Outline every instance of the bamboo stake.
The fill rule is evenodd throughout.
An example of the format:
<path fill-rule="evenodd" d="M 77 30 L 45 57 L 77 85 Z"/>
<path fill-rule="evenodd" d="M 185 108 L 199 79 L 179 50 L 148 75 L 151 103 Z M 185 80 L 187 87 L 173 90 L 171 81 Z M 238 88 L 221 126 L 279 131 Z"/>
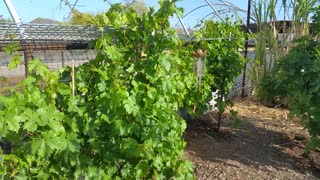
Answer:
<path fill-rule="evenodd" d="M 72 95 L 75 96 L 75 63 L 73 58 L 72 60 L 72 76 L 71 74 L 72 78 Z"/>

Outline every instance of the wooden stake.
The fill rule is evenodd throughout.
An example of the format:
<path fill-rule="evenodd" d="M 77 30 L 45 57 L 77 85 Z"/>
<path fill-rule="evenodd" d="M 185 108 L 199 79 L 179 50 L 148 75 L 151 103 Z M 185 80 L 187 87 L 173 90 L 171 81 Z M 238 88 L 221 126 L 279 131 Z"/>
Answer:
<path fill-rule="evenodd" d="M 75 95 L 75 63 L 73 58 L 72 61 L 72 75 L 71 73 L 72 79 L 72 93 L 74 97 Z"/>

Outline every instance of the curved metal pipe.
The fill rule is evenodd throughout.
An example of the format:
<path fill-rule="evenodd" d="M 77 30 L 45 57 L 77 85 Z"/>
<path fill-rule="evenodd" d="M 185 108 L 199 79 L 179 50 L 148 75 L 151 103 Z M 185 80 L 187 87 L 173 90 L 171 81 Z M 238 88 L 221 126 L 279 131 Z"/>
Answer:
<path fill-rule="evenodd" d="M 225 22 L 223 18 L 220 16 L 218 12 L 211 3 L 207 0 L 205 0 L 206 2 L 211 8 L 214 12 L 215 14 L 216 12 L 216 14 L 220 19 L 223 23 Z"/>
<path fill-rule="evenodd" d="M 222 3 L 211 3 L 212 6 L 215 5 L 222 6 L 226 6 L 230 11 L 228 12 L 231 12 L 232 11 L 239 19 L 244 20 L 244 18 L 241 18 L 238 12 L 241 12 L 246 14 L 247 12 L 246 10 L 242 9 L 239 7 L 227 1 L 222 0 L 218 0 Z M 201 5 L 193 9 L 184 15 L 182 18 L 184 18 L 188 16 L 193 12 L 201 8 L 209 6 L 212 7 L 209 4 L 203 4 L 205 5 Z M 222 11 L 220 10 L 216 10 L 215 12 L 216 16 L 220 17 L 219 16 L 219 13 L 228 11 L 226 10 Z M 180 20 L 174 25 L 177 26 L 179 24 Z M 209 16 L 207 14 L 205 17 L 201 19 L 202 20 Z M 212 13 L 211 13 L 209 14 L 214 14 Z M 220 18 L 221 20 L 221 17 Z"/>
<path fill-rule="evenodd" d="M 24 32 L 25 32 L 24 28 L 21 28 L 21 26 L 22 22 L 15 9 L 11 1 L 12 0 L 4 0 L 4 2 L 8 9 L 12 18 L 16 24 L 19 32 L 20 38 L 24 38 L 26 37 Z"/>
<path fill-rule="evenodd" d="M 21 24 L 21 20 L 16 11 L 11 1 L 12 0 L 4 0 L 4 2 L 9 11 L 12 18 L 16 24 Z"/>
<path fill-rule="evenodd" d="M 234 12 L 234 9 L 227 3 L 223 0 L 220 0 L 220 2 L 221 2 L 227 6 L 235 15 L 236 13 L 236 17 L 237 15 L 240 20 L 241 18 L 235 10 Z"/>

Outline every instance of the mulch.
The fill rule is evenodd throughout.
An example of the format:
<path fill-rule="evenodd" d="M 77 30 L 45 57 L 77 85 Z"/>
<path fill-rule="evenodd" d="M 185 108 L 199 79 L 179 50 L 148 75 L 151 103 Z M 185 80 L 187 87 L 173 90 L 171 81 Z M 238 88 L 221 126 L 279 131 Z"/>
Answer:
<path fill-rule="evenodd" d="M 222 122 L 222 128 L 217 132 L 216 125 L 217 113 L 213 112 L 206 114 L 200 118 L 193 120 L 187 122 L 188 127 L 184 137 L 187 142 L 186 152 L 185 150 L 186 157 L 192 161 L 194 166 L 194 174 L 197 179 L 299 179 L 320 179 L 320 150 L 318 149 L 306 152 L 305 148 L 310 139 L 308 131 L 304 129 L 298 118 L 290 117 L 288 109 L 266 107 L 253 99 L 248 98 L 246 99 L 235 99 L 233 110 L 237 110 L 241 122 L 236 122 L 228 111 L 223 115 Z"/>

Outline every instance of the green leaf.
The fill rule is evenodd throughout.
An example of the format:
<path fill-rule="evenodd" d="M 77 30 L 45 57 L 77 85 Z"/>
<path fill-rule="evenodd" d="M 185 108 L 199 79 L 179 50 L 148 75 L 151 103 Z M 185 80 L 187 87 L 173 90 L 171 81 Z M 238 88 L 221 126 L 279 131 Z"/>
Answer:
<path fill-rule="evenodd" d="M 64 114 L 59 112 L 55 107 L 54 105 L 49 105 L 45 112 L 46 114 L 47 115 L 42 118 L 47 118 L 49 123 L 49 127 L 57 133 L 62 132 L 64 132 L 64 128 L 61 121 L 63 120 L 64 116 Z"/>
<path fill-rule="evenodd" d="M 8 69 L 11 70 L 16 68 L 20 65 L 21 61 L 21 57 L 20 54 L 15 54 L 11 59 L 8 65 Z"/>
<path fill-rule="evenodd" d="M 80 150 L 80 142 L 75 133 L 69 133 L 68 135 L 67 133 L 66 139 L 62 141 L 62 149 L 65 149 L 73 153 L 81 151 Z"/>
<path fill-rule="evenodd" d="M 19 46 L 20 46 L 18 42 L 13 42 L 11 43 L 4 48 L 5 53 L 8 55 L 12 55 L 19 50 Z"/>
<path fill-rule="evenodd" d="M 57 120 L 53 120 L 49 122 L 49 127 L 54 131 L 57 133 L 62 132 L 64 132 L 64 128 L 61 123 L 62 122 L 60 122 Z"/>
<path fill-rule="evenodd" d="M 40 76 L 44 76 L 47 75 L 48 71 L 48 69 L 46 65 L 42 62 L 41 62 L 39 58 L 37 58 L 28 62 L 28 69 L 29 73 L 31 73 L 36 70 L 37 72 Z"/>
<path fill-rule="evenodd" d="M 116 132 L 114 133 L 117 134 L 121 136 L 123 136 L 127 135 L 128 131 L 127 133 L 127 129 L 123 121 L 124 120 L 114 120 L 113 125 L 114 123 L 114 129 L 112 129 Z"/>
<path fill-rule="evenodd" d="M 161 58 L 160 61 L 161 66 L 164 67 L 167 72 L 169 72 L 171 68 L 171 64 L 169 60 L 168 61 L 167 56 L 164 56 L 164 58 Z"/>
<path fill-rule="evenodd" d="M 52 137 L 46 140 L 46 143 L 49 148 L 53 150 L 57 149 L 59 150 L 63 150 L 62 147 L 64 139 L 61 135 L 60 137 Z"/>
<path fill-rule="evenodd" d="M 23 128 L 30 132 L 34 132 L 36 131 L 38 127 L 39 115 L 35 113 L 32 109 L 28 108 L 26 109 L 25 109 L 23 113 L 22 112 L 21 116 L 24 120 L 24 123 Z"/>
<path fill-rule="evenodd" d="M 147 160 L 141 160 L 136 166 L 135 168 L 137 172 L 136 175 L 136 179 L 143 179 L 144 176 L 145 178 L 148 174 L 151 167 L 149 166 L 151 165 L 149 165 Z"/>
<path fill-rule="evenodd" d="M 28 121 L 25 121 L 23 128 L 30 132 L 35 132 L 37 130 L 38 126 L 36 123 L 30 120 L 26 120 Z"/>
<path fill-rule="evenodd" d="M 163 165 L 162 160 L 159 156 L 156 156 L 153 161 L 152 164 L 158 171 L 160 171 Z"/>
<path fill-rule="evenodd" d="M 71 93 L 71 88 L 68 86 L 64 84 L 59 84 L 58 88 L 57 86 L 58 92 L 62 95 L 70 95 Z"/>
<path fill-rule="evenodd" d="M 27 86 L 32 84 L 32 83 L 36 81 L 36 78 L 32 77 L 33 76 L 28 76 L 23 82 L 23 84 Z"/>
<path fill-rule="evenodd" d="M 7 133 L 7 125 L 6 120 L 8 120 L 4 118 L 3 113 L 2 115 L 0 111 L 0 139 L 3 137 L 5 137 Z"/>
<path fill-rule="evenodd" d="M 183 8 L 177 8 L 176 11 L 176 15 L 181 18 L 183 17 Z"/>
<path fill-rule="evenodd" d="M 105 50 L 105 52 L 110 59 L 112 60 L 116 60 L 121 58 L 122 56 L 118 48 L 114 46 L 107 46 Z"/>
<path fill-rule="evenodd" d="M 31 150 L 33 155 L 34 154 L 35 155 L 36 153 L 39 157 L 43 158 L 47 153 L 48 149 L 46 148 L 45 141 L 44 139 L 37 139 L 33 140 L 33 141 L 31 145 Z"/>
<path fill-rule="evenodd" d="M 132 95 L 127 98 L 129 99 L 126 99 L 123 101 L 124 107 L 125 108 L 127 113 L 130 114 L 134 114 L 132 115 L 136 116 L 139 110 L 139 108 L 136 103 L 135 97 Z"/>
<path fill-rule="evenodd" d="M 319 147 L 320 147 L 320 141 L 319 137 L 312 137 L 310 142 L 308 143 L 306 147 L 306 151 L 314 150 L 315 149 Z"/>
<path fill-rule="evenodd" d="M 79 99 L 78 101 L 77 97 L 73 96 L 71 96 L 68 102 L 68 111 L 71 112 L 75 112 L 81 114 L 84 112 L 78 107 Z"/>
<path fill-rule="evenodd" d="M 16 132 L 20 129 L 20 125 L 21 117 L 19 116 L 14 116 L 10 118 L 7 120 L 8 127 L 8 131 L 9 130 Z"/>
<path fill-rule="evenodd" d="M 123 150 L 126 154 L 126 156 L 130 158 L 133 157 L 139 157 L 141 154 L 141 149 L 139 144 L 135 139 L 131 138 L 128 138 L 124 141 L 123 146 Z"/>

